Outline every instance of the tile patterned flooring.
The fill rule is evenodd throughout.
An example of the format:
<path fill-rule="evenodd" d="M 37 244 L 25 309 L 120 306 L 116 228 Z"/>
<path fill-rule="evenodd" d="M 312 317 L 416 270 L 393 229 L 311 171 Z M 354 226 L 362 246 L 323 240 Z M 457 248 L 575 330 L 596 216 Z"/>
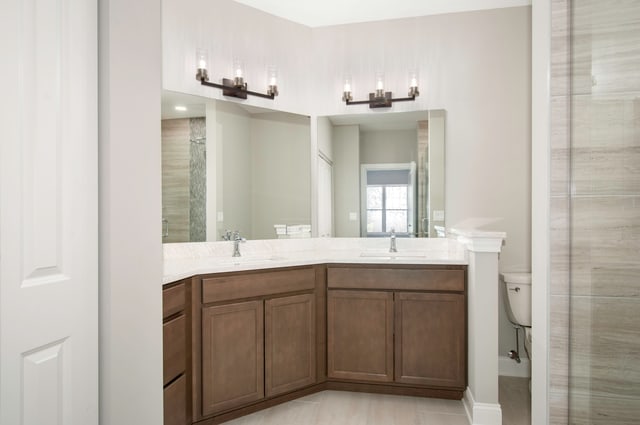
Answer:
<path fill-rule="evenodd" d="M 461 401 L 401 396 L 333 391 L 323 391 L 258 412 L 226 423 L 230 425 L 400 425 L 470 425 Z M 530 425 L 530 403 L 527 379 L 500 377 L 500 400 L 503 405 L 503 425 Z"/>

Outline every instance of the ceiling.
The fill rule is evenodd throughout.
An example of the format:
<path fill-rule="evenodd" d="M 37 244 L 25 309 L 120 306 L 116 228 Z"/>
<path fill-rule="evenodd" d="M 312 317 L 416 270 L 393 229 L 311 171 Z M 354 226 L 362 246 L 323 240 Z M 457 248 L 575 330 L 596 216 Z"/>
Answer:
<path fill-rule="evenodd" d="M 531 0 L 383 0 L 321 0 L 317 1 L 291 0 L 235 0 L 235 1 L 279 17 L 311 27 L 317 27 L 362 22 L 376 21 L 457 12 L 490 9 L 531 5 Z"/>
<path fill-rule="evenodd" d="M 215 100 L 188 94 L 166 90 L 162 90 L 161 119 L 176 119 L 181 118 L 206 117 L 206 102 L 215 102 Z M 239 107 L 245 110 L 248 114 L 252 115 L 270 113 L 274 113 L 274 110 L 247 105 L 240 102 L 233 102 Z M 176 107 L 182 107 L 186 110 L 176 110 Z"/>
<path fill-rule="evenodd" d="M 411 111 L 407 112 L 390 112 L 380 113 L 374 112 L 362 114 L 341 115 L 331 116 L 328 117 L 331 122 L 334 126 L 341 125 L 358 125 L 361 131 L 377 131 L 400 130 L 413 130 L 417 129 L 417 121 L 428 119 L 428 111 Z"/>

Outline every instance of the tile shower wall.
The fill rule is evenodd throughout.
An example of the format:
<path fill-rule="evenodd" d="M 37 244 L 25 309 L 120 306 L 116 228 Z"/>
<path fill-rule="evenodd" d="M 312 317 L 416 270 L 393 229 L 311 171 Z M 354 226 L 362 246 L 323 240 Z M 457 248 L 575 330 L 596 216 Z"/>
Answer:
<path fill-rule="evenodd" d="M 162 238 L 165 243 L 173 242 L 206 241 L 206 133 L 205 118 L 187 118 L 183 119 L 162 120 L 162 209 L 163 219 L 168 221 L 168 236 Z"/>
<path fill-rule="evenodd" d="M 173 119 L 162 121 L 161 137 L 162 141 L 162 209 L 163 219 L 168 221 L 168 236 L 163 238 L 163 242 L 183 242 L 189 240 L 189 182 L 190 178 L 189 171 L 190 162 L 189 119 Z"/>
<path fill-rule="evenodd" d="M 550 379 L 550 423 L 593 424 L 633 424 L 640 418 L 640 315 L 640 266 L 637 253 L 640 249 L 640 3 L 636 0 L 620 0 L 612 4 L 589 0 L 557 0 L 552 2 L 552 149 L 551 200 L 552 228 Z"/>

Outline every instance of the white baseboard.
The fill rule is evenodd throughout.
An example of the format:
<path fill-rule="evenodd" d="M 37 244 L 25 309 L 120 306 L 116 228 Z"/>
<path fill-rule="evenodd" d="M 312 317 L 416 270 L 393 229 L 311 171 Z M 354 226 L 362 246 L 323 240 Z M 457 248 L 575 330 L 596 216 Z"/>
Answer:
<path fill-rule="evenodd" d="M 528 358 L 521 358 L 521 363 L 518 363 L 514 360 L 506 356 L 499 356 L 499 375 L 504 376 L 530 378 L 531 372 L 530 362 Z"/>
<path fill-rule="evenodd" d="M 500 404 L 479 403 L 475 401 L 470 388 L 467 388 L 464 394 L 463 401 L 468 420 L 471 425 L 502 425 L 502 413 Z"/>

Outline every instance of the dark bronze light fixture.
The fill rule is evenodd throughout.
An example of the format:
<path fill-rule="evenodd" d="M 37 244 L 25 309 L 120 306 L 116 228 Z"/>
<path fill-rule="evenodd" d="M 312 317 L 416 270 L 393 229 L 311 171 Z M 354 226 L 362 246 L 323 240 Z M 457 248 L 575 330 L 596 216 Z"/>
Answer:
<path fill-rule="evenodd" d="M 370 108 L 376 108 L 391 107 L 393 102 L 410 101 L 415 101 L 415 98 L 419 95 L 417 72 L 410 72 L 409 79 L 410 82 L 409 87 L 408 97 L 398 98 L 392 98 L 392 92 L 384 90 L 384 76 L 381 72 L 376 74 L 376 88 L 375 92 L 369 94 L 369 100 L 353 101 L 351 90 L 351 78 L 346 76 L 342 99 L 348 105 L 368 104 Z"/>
<path fill-rule="evenodd" d="M 267 93 L 261 93 L 248 90 L 248 86 L 244 79 L 242 62 L 238 60 L 234 60 L 234 69 L 235 75 L 233 79 L 223 78 L 222 84 L 213 83 L 209 81 L 208 73 L 206 68 L 207 62 L 207 58 L 206 51 L 202 49 L 197 49 L 196 54 L 196 58 L 198 66 L 197 71 L 196 78 L 201 84 L 205 86 L 217 88 L 222 90 L 224 96 L 234 97 L 244 99 L 249 95 L 270 99 L 274 99 L 278 95 L 277 78 L 277 70 L 273 67 L 269 68 L 269 83 Z"/>

